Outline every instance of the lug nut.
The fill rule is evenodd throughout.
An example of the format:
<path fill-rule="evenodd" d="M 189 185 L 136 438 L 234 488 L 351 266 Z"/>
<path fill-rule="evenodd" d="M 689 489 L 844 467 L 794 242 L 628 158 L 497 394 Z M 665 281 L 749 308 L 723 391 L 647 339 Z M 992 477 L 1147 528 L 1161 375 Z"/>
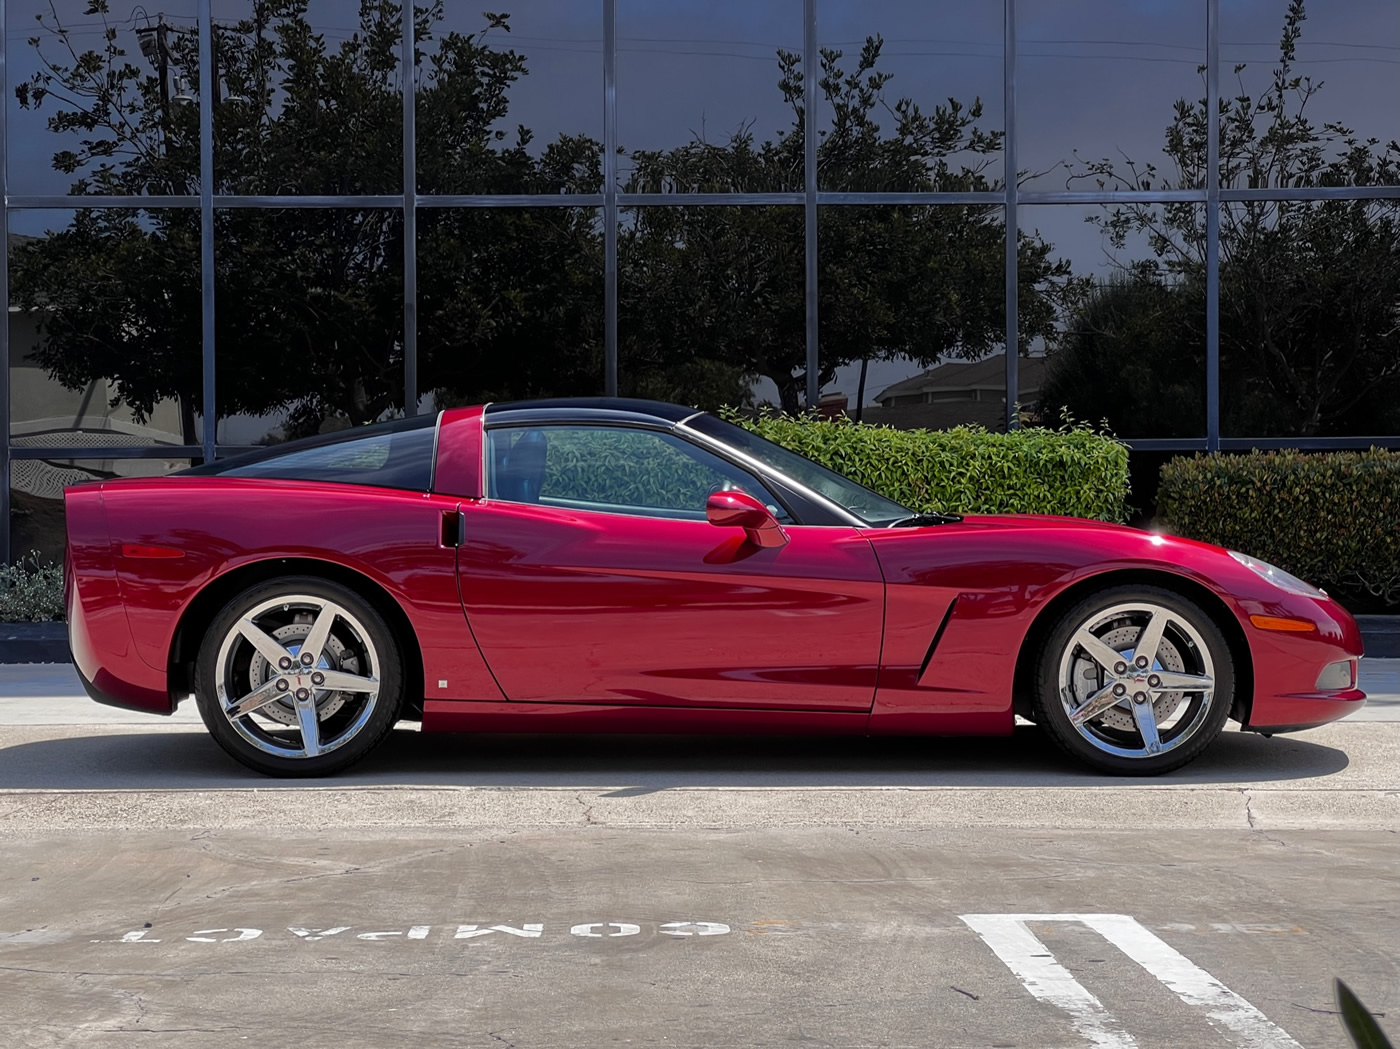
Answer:
<path fill-rule="evenodd" d="M 1135 703 L 1141 704 L 1146 702 L 1147 696 L 1145 692 L 1138 692 L 1133 694 L 1133 699 Z"/>
<path fill-rule="evenodd" d="M 1126 673 L 1127 669 L 1127 664 L 1122 661 L 1115 663 L 1113 669 L 1114 673 L 1120 675 Z"/>
<path fill-rule="evenodd" d="M 312 683 L 319 686 L 323 684 L 325 679 L 323 673 L 317 672 L 312 674 Z"/>
<path fill-rule="evenodd" d="M 279 665 L 280 669 L 285 670 L 290 669 L 292 665 L 292 661 L 290 657 L 285 656 L 279 659 Z"/>
<path fill-rule="evenodd" d="M 1151 687 L 1155 688 L 1161 685 L 1161 678 L 1157 675 L 1154 674 L 1149 676 L 1148 682 Z"/>
<path fill-rule="evenodd" d="M 276 682 L 276 688 L 278 691 L 285 692 L 289 689 L 289 683 L 287 679 L 283 678 L 279 678 Z"/>
<path fill-rule="evenodd" d="M 1149 664 L 1149 661 L 1146 656 L 1138 656 L 1135 660 L 1135 665 L 1139 668 L 1147 668 Z"/>
<path fill-rule="evenodd" d="M 1121 697 L 1126 693 L 1126 686 L 1120 683 L 1114 685 L 1112 691 L 1113 695 Z"/>
<path fill-rule="evenodd" d="M 305 666 L 310 666 L 313 662 L 312 654 L 303 652 L 300 656 L 300 662 Z"/>
<path fill-rule="evenodd" d="M 307 700 L 310 695 L 309 690 L 305 688 L 300 688 L 296 690 L 295 696 L 299 700 Z"/>

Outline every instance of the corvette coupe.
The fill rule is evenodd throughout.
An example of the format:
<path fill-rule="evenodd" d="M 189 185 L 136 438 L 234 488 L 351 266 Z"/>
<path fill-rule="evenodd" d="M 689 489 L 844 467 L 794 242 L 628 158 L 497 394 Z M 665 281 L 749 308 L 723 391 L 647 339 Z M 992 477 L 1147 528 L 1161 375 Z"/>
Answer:
<path fill-rule="evenodd" d="M 155 478 L 104 481 L 66 489 L 65 604 L 73 659 L 89 694 L 99 702 L 166 715 L 192 694 L 210 734 L 232 757 L 258 771 L 283 777 L 331 774 L 366 756 L 401 719 L 420 720 L 423 731 L 1009 735 L 1018 715 L 1035 723 L 1069 754 L 1108 774 L 1156 774 L 1183 766 L 1207 748 L 1230 718 L 1263 735 L 1318 726 L 1361 708 L 1366 696 L 1355 687 L 1362 644 L 1354 619 L 1322 591 L 1245 553 L 1101 522 L 1058 517 L 918 514 L 727 420 L 674 405 L 619 398 L 500 403 L 329 433 Z"/>

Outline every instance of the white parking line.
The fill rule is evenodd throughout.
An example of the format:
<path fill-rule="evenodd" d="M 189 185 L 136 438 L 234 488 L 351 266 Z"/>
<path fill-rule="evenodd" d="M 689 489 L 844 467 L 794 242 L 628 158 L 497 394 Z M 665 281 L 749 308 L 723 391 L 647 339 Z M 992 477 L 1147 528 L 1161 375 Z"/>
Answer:
<path fill-rule="evenodd" d="M 1301 1045 L 1249 1003 L 1129 916 L 1117 914 L 983 914 L 959 916 L 980 936 L 1034 996 L 1067 1011 L 1075 1028 L 1097 1049 L 1129 1049 L 1137 1044 L 1093 995 L 1074 978 L 1028 928 L 1027 922 L 1079 922 L 1094 930 L 1193 1007 L 1203 1010 L 1211 1025 L 1235 1035 L 1236 1044 L 1247 1049 L 1302 1049 Z"/>
<path fill-rule="evenodd" d="M 1027 927 L 1023 919 L 1030 916 L 981 914 L 960 916 L 987 944 L 1017 977 L 1033 996 L 1068 1013 L 1074 1029 L 1096 1049 L 1135 1049 L 1137 1043 L 1118 1023 L 1097 998 L 1075 979 Z"/>

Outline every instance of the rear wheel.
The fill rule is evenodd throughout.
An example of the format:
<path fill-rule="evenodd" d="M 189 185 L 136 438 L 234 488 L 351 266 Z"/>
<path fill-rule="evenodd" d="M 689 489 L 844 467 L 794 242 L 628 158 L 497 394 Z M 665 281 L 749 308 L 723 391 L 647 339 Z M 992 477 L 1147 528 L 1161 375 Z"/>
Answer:
<path fill-rule="evenodd" d="M 202 717 L 213 738 L 234 758 L 259 772 L 281 776 L 316 776 L 336 772 L 362 758 L 383 741 L 398 719 L 403 687 L 402 658 L 391 630 L 374 608 L 357 593 L 341 585 L 313 577 L 290 577 L 256 585 L 233 599 L 215 619 L 199 650 L 195 680 L 196 699 Z"/>
<path fill-rule="evenodd" d="M 1199 605 L 1172 591 L 1148 586 L 1124 586 L 1101 590 L 1074 605 L 1047 637 L 1040 654 L 1035 702 L 1036 722 L 1067 752 L 1103 772 L 1147 776 L 1173 770 L 1193 760 L 1220 734 L 1232 706 L 1235 673 L 1229 645 L 1213 619 Z"/>

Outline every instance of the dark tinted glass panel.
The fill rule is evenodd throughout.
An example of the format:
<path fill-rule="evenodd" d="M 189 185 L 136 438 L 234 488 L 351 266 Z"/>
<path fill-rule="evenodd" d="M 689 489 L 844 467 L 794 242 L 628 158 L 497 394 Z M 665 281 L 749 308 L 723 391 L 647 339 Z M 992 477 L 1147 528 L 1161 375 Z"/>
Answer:
<path fill-rule="evenodd" d="M 1308 0 L 1302 21 L 1290 14 L 1288 0 L 1246 0 L 1221 5 L 1222 93 L 1230 105 L 1221 157 L 1222 184 L 1228 187 L 1369 184 L 1400 185 L 1400 20 L 1400 5 L 1391 0 L 1349 0 L 1344 4 Z M 1323 164 L 1318 171 L 1308 172 L 1308 148 L 1320 148 Z M 1290 134 L 1268 133 L 1281 122 Z M 1287 149 L 1276 148 L 1282 140 L 1290 143 Z M 1278 91 L 1280 73 L 1286 90 Z"/>
<path fill-rule="evenodd" d="M 400 15 L 397 5 L 343 0 L 312 0 L 303 6 L 266 0 L 214 0 L 214 166 L 218 192 L 233 194 L 357 194 L 396 193 L 402 190 L 402 87 Z"/>
<path fill-rule="evenodd" d="M 641 207 L 624 213 L 619 250 L 619 380 L 621 393 L 708 408 L 751 403 L 755 398 L 796 410 L 805 393 L 805 290 L 803 264 L 803 212 L 800 207 L 772 206 Z"/>
<path fill-rule="evenodd" d="M 877 525 L 887 525 L 908 515 L 906 508 L 798 454 L 769 441 L 747 429 L 711 415 L 702 415 L 686 423 L 687 427 L 724 443 L 838 505 L 865 521 Z"/>
<path fill-rule="evenodd" d="M 511 501 L 645 516 L 705 520 L 707 497 L 713 492 L 734 488 L 762 499 L 780 518 L 788 517 L 775 498 L 750 475 L 718 457 L 668 433 L 617 428 L 556 426 L 532 428 L 501 428 L 488 431 L 491 469 L 488 489 L 493 497 Z"/>
<path fill-rule="evenodd" d="M 818 30 L 823 59 L 821 98 L 818 109 L 820 140 L 819 188 L 829 191 L 910 191 L 988 189 L 1002 174 L 1000 133 L 1003 127 L 1003 20 L 1001 4 L 938 0 L 913 4 L 903 0 L 839 0 L 820 4 Z"/>
<path fill-rule="evenodd" d="M 304 440 L 266 452 L 259 452 L 187 470 L 185 475 L 213 475 L 250 478 L 322 481 L 426 491 L 431 483 L 436 417 L 429 415 Z"/>
<path fill-rule="evenodd" d="M 27 211 L 12 213 L 13 226 L 26 231 L 10 233 L 10 437 L 16 446 L 104 446 L 200 443 L 203 391 L 198 212 L 187 208 L 144 212 L 93 209 L 79 212 Z"/>
<path fill-rule="evenodd" d="M 1392 436 L 1400 434 L 1400 337 L 1394 305 L 1400 300 L 1400 200 L 1390 201 L 1267 202 L 1222 205 L 1220 305 L 1221 402 L 1223 435 L 1261 437 Z"/>
<path fill-rule="evenodd" d="M 500 14 L 484 13 L 480 5 L 448 3 L 428 25 L 428 36 L 418 43 L 424 57 L 417 76 L 416 127 L 418 190 L 425 194 L 595 192 L 601 189 L 601 147 L 603 122 L 602 6 L 573 0 L 525 0 Z"/>
<path fill-rule="evenodd" d="M 66 535 L 63 490 L 65 486 L 130 477 L 160 476 L 189 466 L 188 459 L 45 459 L 12 459 L 10 496 L 11 556 L 15 561 L 36 554 L 39 561 L 62 565 Z"/>
<path fill-rule="evenodd" d="M 9 115 L 6 155 L 10 194 L 186 194 L 198 192 L 199 82 L 195 0 L 174 0 L 160 5 L 160 14 L 130 4 L 104 13 L 88 0 L 7 0 L 4 36 Z"/>
<path fill-rule="evenodd" d="M 1171 3 L 1129 4 L 1114 0 L 1024 0 L 1018 3 L 1017 94 L 1020 168 L 1032 176 L 1021 180 L 1027 190 L 1094 190 L 1101 179 L 1108 188 L 1203 187 L 1204 141 L 1200 133 L 1186 134 L 1180 145 L 1168 148 L 1170 128 L 1183 126 L 1174 109 L 1180 99 L 1190 106 L 1204 107 L 1206 0 L 1180 0 Z"/>
<path fill-rule="evenodd" d="M 1205 358 L 1204 205 L 1080 206 L 1040 206 L 1020 208 L 1022 235 L 1035 234 L 1054 246 L 1055 256 L 1069 260 L 1078 283 L 1070 286 L 1070 294 L 1047 319 L 1050 327 L 1041 341 L 1049 353 L 1036 396 L 1023 384 L 1022 403 L 1038 403 L 1041 417 L 1055 423 L 1065 409 L 1074 419 L 1096 423 L 1104 419 L 1115 434 L 1127 438 L 1200 438 L 1206 434 Z"/>
<path fill-rule="evenodd" d="M 795 87 L 791 72 L 799 71 L 803 37 L 802 0 L 730 0 L 702 5 L 655 4 L 644 0 L 618 0 L 618 135 L 625 153 L 619 174 L 626 188 L 642 191 L 772 192 L 801 190 L 803 183 L 803 151 L 800 120 L 800 86 Z"/>
<path fill-rule="evenodd" d="M 903 428 L 941 428 L 969 424 L 1005 429 L 1005 241 L 1003 209 L 998 207 L 858 205 L 822 207 L 819 212 L 819 328 L 825 410 Z M 1056 290 L 1049 281 L 1034 277 L 1045 263 L 1028 245 L 1025 260 L 1028 307 Z M 1032 307 L 1025 316 L 1032 325 L 1039 315 Z"/>
<path fill-rule="evenodd" d="M 597 208 L 423 208 L 418 213 L 419 373 L 423 391 L 433 391 L 439 405 L 480 403 L 539 397 L 600 395 L 603 391 L 603 294 L 602 229 Z"/>
<path fill-rule="evenodd" d="M 383 419 L 404 407 L 402 240 L 402 212 L 392 209 L 225 209 L 215 213 L 216 325 L 216 399 L 219 417 L 218 442 L 223 445 L 270 443 Z"/>

